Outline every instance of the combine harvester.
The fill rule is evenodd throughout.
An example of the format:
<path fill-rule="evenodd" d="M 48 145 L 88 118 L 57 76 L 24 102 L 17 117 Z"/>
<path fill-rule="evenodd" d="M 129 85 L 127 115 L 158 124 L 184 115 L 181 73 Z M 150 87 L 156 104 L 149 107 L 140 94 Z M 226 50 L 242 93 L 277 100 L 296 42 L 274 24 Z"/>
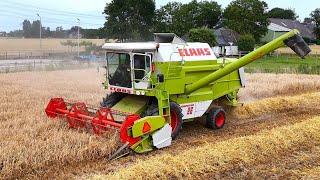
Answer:
<path fill-rule="evenodd" d="M 193 120 L 206 114 L 206 127 L 213 129 L 219 129 L 224 126 L 226 118 L 225 112 L 222 107 L 216 106 L 217 102 L 233 106 L 238 105 L 237 94 L 240 88 L 245 86 L 244 71 L 242 67 L 285 45 L 289 47 L 302 58 L 308 54 L 311 50 L 301 37 L 297 30 L 293 30 L 239 59 L 217 59 L 209 45 L 205 43 L 187 43 L 173 34 L 155 34 L 155 42 L 131 43 L 106 43 L 103 47 L 106 51 L 106 80 L 103 84 L 108 93 L 101 103 L 101 108 L 95 110 L 87 107 L 84 102 L 68 103 L 62 98 L 52 98 L 45 111 L 50 118 L 65 117 L 70 127 L 76 129 L 91 126 L 94 133 L 98 135 L 103 134 L 108 128 L 118 129 L 122 145 L 110 158 L 116 157 L 123 153 L 126 148 L 138 153 L 142 153 L 170 146 L 173 139 L 177 137 L 181 129 L 183 123 Z"/>

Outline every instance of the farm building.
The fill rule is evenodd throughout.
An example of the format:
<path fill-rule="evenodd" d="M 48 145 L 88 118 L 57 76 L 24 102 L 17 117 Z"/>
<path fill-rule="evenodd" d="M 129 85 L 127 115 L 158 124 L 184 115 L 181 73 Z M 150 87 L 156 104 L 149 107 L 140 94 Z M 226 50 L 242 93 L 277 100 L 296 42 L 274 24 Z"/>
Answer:
<path fill-rule="evenodd" d="M 222 27 L 223 28 L 216 29 L 214 33 L 216 37 L 217 44 L 214 48 L 213 46 L 213 50 L 216 55 L 223 56 L 233 56 L 238 55 L 238 49 L 237 42 L 240 36 L 237 32 L 233 31 L 233 30 Z"/>
<path fill-rule="evenodd" d="M 303 37 L 312 41 L 316 39 L 315 35 L 313 33 L 313 26 L 310 24 L 303 24 L 296 20 L 286 19 L 269 18 L 269 21 L 270 23 L 268 27 L 268 31 L 266 35 L 260 40 L 263 42 L 267 42 L 271 41 L 276 38 L 288 32 L 293 29 L 298 29 Z"/>
<path fill-rule="evenodd" d="M 0 37 L 6 37 L 7 33 L 3 31 L 3 33 L 1 30 L 0 35 Z"/>

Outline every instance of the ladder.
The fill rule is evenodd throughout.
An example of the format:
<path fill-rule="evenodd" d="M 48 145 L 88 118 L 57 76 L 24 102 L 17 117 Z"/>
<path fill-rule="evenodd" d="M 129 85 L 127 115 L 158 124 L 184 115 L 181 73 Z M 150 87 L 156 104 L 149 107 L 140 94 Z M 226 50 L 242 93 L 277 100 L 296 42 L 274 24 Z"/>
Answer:
<path fill-rule="evenodd" d="M 158 106 L 159 110 L 159 115 L 165 118 L 167 122 L 171 123 L 170 122 L 170 108 L 169 93 L 166 91 L 161 90 L 157 91 Z"/>

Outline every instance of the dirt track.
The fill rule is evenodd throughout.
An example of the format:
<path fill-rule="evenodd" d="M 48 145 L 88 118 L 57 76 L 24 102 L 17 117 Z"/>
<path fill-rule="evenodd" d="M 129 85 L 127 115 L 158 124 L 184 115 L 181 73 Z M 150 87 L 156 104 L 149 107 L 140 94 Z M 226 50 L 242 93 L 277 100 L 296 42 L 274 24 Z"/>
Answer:
<path fill-rule="evenodd" d="M 215 131 L 204 128 L 202 120 L 184 124 L 182 133 L 172 146 L 168 148 L 141 155 L 134 154 L 116 161 L 109 162 L 105 159 L 112 145 L 112 141 L 97 139 L 86 133 L 80 133 L 66 128 L 59 122 L 48 122 L 43 113 L 43 107 L 50 96 L 55 93 L 75 99 L 83 99 L 91 104 L 98 101 L 104 93 L 98 83 L 103 78 L 93 70 L 75 70 L 77 71 L 38 72 L 10 74 L 0 78 L 0 82 L 5 86 L 0 92 L 10 97 L 2 97 L 1 107 L 8 110 L 14 108 L 23 108 L 27 115 L 22 115 L 16 110 L 12 112 L 1 112 L 0 117 L 4 118 L 1 128 L 13 127 L 15 133 L 4 131 L 0 132 L 0 138 L 6 136 L 9 141 L 23 142 L 13 150 L 15 155 L 22 151 L 24 144 L 28 147 L 29 141 L 36 143 L 48 136 L 46 148 L 52 149 L 52 153 L 62 154 L 58 158 L 45 152 L 38 152 L 38 147 L 30 144 L 28 154 L 36 154 L 39 162 L 31 159 L 26 171 L 19 163 L 20 169 L 11 169 L 16 175 L 12 177 L 0 170 L 2 177 L 13 178 L 50 178 L 54 177 L 59 179 L 89 177 L 99 174 L 105 174 L 129 167 L 141 161 L 168 154 L 177 155 L 191 149 L 251 135 L 277 127 L 283 127 L 305 121 L 313 117 L 320 116 L 320 94 L 316 93 L 320 88 L 319 76 L 273 75 L 257 74 L 248 76 L 248 87 L 241 92 L 243 100 L 250 101 L 245 106 L 229 111 L 228 121 L 224 129 Z M 293 155 L 287 154 L 269 162 L 246 165 L 239 165 L 218 174 L 206 174 L 211 177 L 219 176 L 227 178 L 242 177 L 246 175 L 271 177 L 275 174 L 280 177 L 288 173 L 294 177 L 296 172 L 289 171 L 284 165 L 274 173 L 268 169 L 280 162 L 294 165 L 302 160 Z M 319 161 L 312 162 L 312 152 L 319 153 L 319 148 L 315 147 L 310 150 L 302 148 L 294 150 L 297 154 L 308 154 L 306 164 L 300 166 L 305 167 L 311 165 L 318 166 Z M 260 99 L 259 93 L 263 94 L 263 98 L 281 95 L 281 97 L 265 99 Z M 20 161 L 28 161 L 17 155 L 10 158 L 15 158 Z M 39 135 L 32 137 L 35 141 L 30 141 L 28 137 L 36 133 Z M 28 106 L 19 105 L 19 99 L 24 101 Z M 57 145 L 63 146 L 64 150 L 52 148 Z M 287 79 L 287 82 L 275 82 L 281 78 Z M 57 138 L 49 137 L 48 132 L 57 135 Z M 1 146 L 0 153 L 8 150 Z M 48 159 L 46 163 L 42 163 L 41 158 Z M 59 142 L 58 138 L 68 138 Z M 18 123 L 12 123 L 8 120 L 14 120 Z M 309 172 L 301 170 L 297 173 Z M 15 127 L 23 125 L 23 128 Z M 4 169 L 9 173 L 10 169 Z M 34 125 L 35 120 L 39 123 Z M 275 81 L 270 84 L 271 79 Z M 269 85 L 264 87 L 263 83 Z M 7 158 L 3 156 L 0 160 Z M 7 143 L 2 140 L 2 144 Z M 78 152 L 74 151 L 78 147 Z M 268 94 L 263 93 L 267 90 Z M 36 120 L 45 120 L 40 122 Z"/>

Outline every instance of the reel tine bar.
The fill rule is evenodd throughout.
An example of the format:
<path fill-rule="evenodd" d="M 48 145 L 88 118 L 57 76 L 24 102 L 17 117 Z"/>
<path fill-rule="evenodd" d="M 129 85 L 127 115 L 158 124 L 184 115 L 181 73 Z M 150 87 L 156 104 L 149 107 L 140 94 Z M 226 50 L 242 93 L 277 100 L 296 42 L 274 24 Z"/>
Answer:
<path fill-rule="evenodd" d="M 52 98 L 48 104 L 45 110 L 47 116 L 51 118 L 55 118 L 58 116 L 65 117 L 68 123 L 70 128 L 76 128 L 74 129 L 85 128 L 86 124 L 90 124 L 95 134 L 100 135 L 104 133 L 108 129 L 112 128 L 121 129 L 122 124 L 115 121 L 113 117 L 111 109 L 107 108 L 100 108 L 95 114 L 90 112 L 89 112 L 88 108 L 85 103 L 81 102 L 77 102 L 73 104 L 68 108 L 67 104 L 71 104 L 65 102 L 63 98 Z"/>

